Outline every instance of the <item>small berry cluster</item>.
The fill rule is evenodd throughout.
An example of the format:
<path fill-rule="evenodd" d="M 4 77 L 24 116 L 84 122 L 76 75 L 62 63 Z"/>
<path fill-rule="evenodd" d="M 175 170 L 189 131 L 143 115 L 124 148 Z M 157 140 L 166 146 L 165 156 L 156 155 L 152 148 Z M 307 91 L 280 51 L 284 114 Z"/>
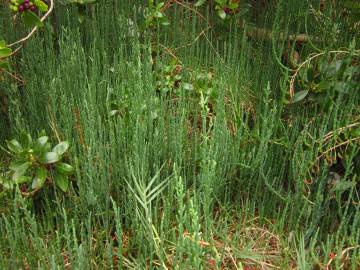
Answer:
<path fill-rule="evenodd" d="M 28 10 L 33 12 L 37 9 L 33 2 L 32 2 L 29 0 L 17 1 L 19 0 L 11 0 L 10 9 L 14 11 L 14 12 L 18 12 L 21 13 Z"/>
<path fill-rule="evenodd" d="M 33 2 L 31 2 L 28 0 L 24 0 L 23 3 L 24 4 L 19 5 L 19 9 L 18 10 L 20 13 L 27 10 L 34 11 L 36 11 L 36 7 Z"/>
<path fill-rule="evenodd" d="M 232 10 L 228 7 L 226 5 L 223 9 L 226 14 L 229 14 L 231 11 Z"/>

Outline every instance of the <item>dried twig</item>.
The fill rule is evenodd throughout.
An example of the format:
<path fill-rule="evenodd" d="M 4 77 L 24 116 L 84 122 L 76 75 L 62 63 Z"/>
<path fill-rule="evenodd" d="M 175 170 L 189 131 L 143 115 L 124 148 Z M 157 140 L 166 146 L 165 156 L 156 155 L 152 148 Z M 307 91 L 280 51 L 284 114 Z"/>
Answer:
<path fill-rule="evenodd" d="M 198 17 L 205 21 L 208 25 L 211 25 L 208 21 L 200 12 L 188 5 L 183 3 L 182 2 L 178 0 L 174 0 L 174 2 L 181 6 L 182 6 L 198 15 Z"/>
<path fill-rule="evenodd" d="M 26 81 L 19 76 L 17 76 L 17 75 L 10 72 L 3 68 L 0 68 L 0 73 L 3 72 L 5 73 L 16 80 L 17 81 L 22 85 L 25 85 L 26 83 Z"/>
<path fill-rule="evenodd" d="M 271 30 L 264 28 L 257 27 L 253 26 L 246 26 L 248 30 L 246 33 L 247 36 L 254 38 L 259 38 L 270 39 L 276 34 L 276 36 L 279 40 L 284 41 L 290 41 L 298 43 L 306 43 L 310 41 L 311 40 L 319 41 L 319 38 L 317 37 L 310 36 L 306 34 L 289 34 L 289 35 L 283 32 L 277 33 L 276 33 Z"/>
<path fill-rule="evenodd" d="M 326 143 L 334 134 L 342 132 L 347 129 L 349 129 L 353 127 L 358 126 L 360 125 L 360 122 L 355 122 L 357 123 L 353 123 L 343 127 L 339 128 L 335 130 L 331 131 L 324 136 L 323 142 Z"/>
<path fill-rule="evenodd" d="M 185 48 L 191 46 L 192 46 L 198 41 L 201 36 L 205 35 L 206 32 L 211 29 L 211 26 L 208 26 L 208 27 L 202 30 L 196 37 L 193 41 L 181 46 L 174 49 L 176 51 L 180 49 Z"/>
<path fill-rule="evenodd" d="M 331 257 L 327 264 L 326 263 L 326 268 L 324 269 L 328 270 L 332 269 L 331 266 L 332 261 L 337 257 L 339 256 L 341 258 L 348 252 L 351 250 L 355 249 L 360 247 L 360 245 L 355 246 L 349 247 L 343 250 L 340 254 L 336 254 L 333 256 L 331 256 Z"/>
<path fill-rule="evenodd" d="M 319 155 L 313 163 L 314 164 L 315 164 L 323 157 L 328 153 L 335 150 L 336 149 L 342 146 L 350 144 L 351 142 L 359 140 L 360 142 L 360 137 L 354 137 L 356 138 L 352 138 L 348 140 L 338 144 L 330 148 L 325 151 L 320 155 Z"/>
<path fill-rule="evenodd" d="M 175 55 L 171 49 L 160 43 L 158 45 L 164 49 L 169 55 L 179 63 L 182 65 L 182 61 Z"/>

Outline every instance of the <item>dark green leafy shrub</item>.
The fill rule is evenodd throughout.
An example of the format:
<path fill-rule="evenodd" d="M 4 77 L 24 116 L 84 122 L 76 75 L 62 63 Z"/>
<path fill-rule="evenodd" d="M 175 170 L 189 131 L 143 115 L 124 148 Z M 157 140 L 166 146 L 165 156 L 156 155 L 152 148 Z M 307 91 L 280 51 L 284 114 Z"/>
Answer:
<path fill-rule="evenodd" d="M 127 116 L 129 112 L 129 96 L 126 94 L 121 96 L 121 99 L 116 93 L 115 95 L 114 90 L 113 88 L 109 88 L 108 90 L 106 104 L 109 113 L 107 114 L 111 117 L 115 116 L 119 116 L 123 118 Z"/>
<path fill-rule="evenodd" d="M 215 0 L 214 7 L 219 18 L 223 20 L 225 20 L 235 15 L 243 15 L 248 12 L 250 5 L 246 3 L 242 3 L 245 1 L 235 0 Z M 212 4 L 212 2 L 210 1 L 204 0 L 200 0 L 195 3 L 196 8 L 202 6 L 206 4 Z"/>
<path fill-rule="evenodd" d="M 308 68 L 303 70 L 300 75 L 301 80 L 299 82 L 303 88 L 314 94 L 323 93 L 329 89 L 333 89 L 337 92 L 349 93 L 350 90 L 355 88 L 358 82 L 356 74 L 357 68 L 357 63 L 352 64 L 352 59 L 349 57 L 345 58 L 335 59 L 320 59 L 320 61 L 312 63 Z"/>
<path fill-rule="evenodd" d="M 155 73 L 156 85 L 156 90 L 161 94 L 170 94 L 170 96 L 179 96 L 181 91 L 184 90 L 188 96 L 197 99 L 202 96 L 205 96 L 214 99 L 216 98 L 216 90 L 214 74 L 209 70 L 191 69 L 187 69 L 175 60 L 171 60 L 167 65 L 160 64 Z"/>
<path fill-rule="evenodd" d="M 152 27 L 157 25 L 158 24 L 166 26 L 170 24 L 169 20 L 168 19 L 164 13 L 165 6 L 165 2 L 162 1 L 157 3 L 156 4 L 154 0 L 147 0 L 147 5 L 144 12 L 145 20 L 146 27 Z"/>
<path fill-rule="evenodd" d="M 203 96 L 209 97 L 209 98 L 214 100 L 217 96 L 214 75 L 211 71 L 197 70 L 195 70 L 190 72 L 190 76 L 188 82 L 183 84 L 183 88 L 190 91 L 193 91 L 193 94 L 198 97 Z"/>
<path fill-rule="evenodd" d="M 306 99 L 306 100 L 316 104 L 323 104 L 331 100 L 335 101 L 339 94 L 348 95 L 355 91 L 359 91 L 360 79 L 359 67 L 360 65 L 360 56 L 358 51 L 334 51 L 327 53 L 322 53 L 308 58 L 298 69 L 293 77 L 293 81 L 291 86 L 291 90 L 298 89 L 291 98 L 289 103 L 295 103 Z M 295 81 L 295 76 L 297 80 Z"/>
<path fill-rule="evenodd" d="M 241 1 L 225 0 L 215 0 L 216 3 L 215 8 L 219 17 L 224 20 L 228 15 L 235 14 L 237 11 L 239 7 L 239 2 Z"/>
<path fill-rule="evenodd" d="M 69 147 L 69 143 L 66 141 L 59 142 L 55 147 L 51 148 L 48 137 L 43 133 L 34 141 L 30 134 L 24 134 L 19 141 L 15 139 L 7 141 L 7 147 L 11 156 L 11 162 L 6 177 L 3 177 L 0 183 L 4 189 L 10 189 L 16 186 L 20 186 L 22 192 L 26 195 L 30 194 L 31 195 L 42 188 L 46 182 L 53 183 L 64 192 L 68 191 L 69 185 L 69 177 L 74 170 L 72 166 L 64 161 L 66 153 Z"/>
<path fill-rule="evenodd" d="M 167 64 L 160 64 L 155 74 L 156 76 L 156 88 L 159 93 L 162 94 L 174 93 L 177 94 L 179 88 L 179 84 L 181 83 L 183 75 L 183 67 L 179 64 L 178 64 L 176 60 L 172 60 Z"/>

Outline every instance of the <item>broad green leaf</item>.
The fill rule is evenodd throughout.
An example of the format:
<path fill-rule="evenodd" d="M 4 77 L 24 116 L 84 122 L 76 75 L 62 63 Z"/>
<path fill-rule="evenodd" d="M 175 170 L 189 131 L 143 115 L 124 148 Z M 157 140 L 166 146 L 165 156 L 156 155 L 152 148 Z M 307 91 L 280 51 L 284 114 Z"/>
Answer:
<path fill-rule="evenodd" d="M 4 176 L 3 177 L 0 173 L 0 185 L 2 189 L 12 189 L 14 182 Z"/>
<path fill-rule="evenodd" d="M 161 21 L 161 25 L 166 26 L 170 25 L 170 22 L 164 17 Z"/>
<path fill-rule="evenodd" d="M 66 175 L 71 174 L 74 170 L 74 168 L 70 165 L 66 163 L 60 163 L 56 165 L 56 170 L 60 173 Z"/>
<path fill-rule="evenodd" d="M 69 187 L 69 181 L 68 177 L 62 174 L 58 173 L 56 173 L 54 177 L 54 180 L 56 184 L 63 192 L 67 192 Z"/>
<path fill-rule="evenodd" d="M 10 69 L 10 66 L 8 61 L 6 60 L 0 60 L 0 69 L 6 69 L 6 70 Z"/>
<path fill-rule="evenodd" d="M 157 4 L 156 9 L 159 10 L 166 4 L 163 2 L 161 2 Z"/>
<path fill-rule="evenodd" d="M 35 26 L 39 27 L 43 26 L 43 24 L 40 20 L 38 16 L 34 13 L 30 11 L 27 11 L 23 13 L 24 24 L 29 27 L 33 27 Z"/>
<path fill-rule="evenodd" d="M 5 40 L 0 40 L 0 48 L 6 47 L 6 43 Z"/>
<path fill-rule="evenodd" d="M 25 162 L 20 164 L 12 163 L 12 164 L 10 169 L 14 171 L 14 173 L 12 179 L 16 181 L 17 183 L 17 180 L 19 177 L 24 175 L 28 169 L 31 164 L 30 162 Z"/>
<path fill-rule="evenodd" d="M 34 4 L 40 11 L 45 12 L 48 10 L 48 5 L 41 0 L 34 0 Z"/>
<path fill-rule="evenodd" d="M 46 136 L 46 131 L 45 130 L 41 130 L 38 135 L 39 137 Z"/>
<path fill-rule="evenodd" d="M 324 80 L 320 82 L 317 86 L 317 88 L 318 92 L 322 92 L 328 90 L 331 86 L 331 82 L 329 81 Z"/>
<path fill-rule="evenodd" d="M 14 160 L 10 163 L 9 168 L 10 170 L 15 171 L 17 168 L 18 167 L 25 163 L 26 162 L 28 162 L 26 158 L 22 158 L 24 159 L 20 159 Z"/>
<path fill-rule="evenodd" d="M 60 157 L 58 153 L 54 152 L 47 152 L 44 157 L 44 163 L 47 164 L 51 164 L 56 162 L 60 160 L 61 157 Z"/>
<path fill-rule="evenodd" d="M 64 142 L 61 142 L 54 147 L 52 151 L 56 153 L 61 156 L 62 155 L 67 151 L 69 147 L 69 143 L 66 141 L 62 141 Z"/>
<path fill-rule="evenodd" d="M 235 2 L 230 2 L 228 6 L 231 10 L 234 10 L 239 7 L 239 4 Z"/>
<path fill-rule="evenodd" d="M 308 95 L 309 91 L 307 90 L 302 90 L 304 91 L 300 91 L 296 93 L 295 93 L 293 97 L 290 101 L 291 104 L 301 101 Z"/>
<path fill-rule="evenodd" d="M 19 153 L 23 151 L 23 148 L 17 140 L 13 139 L 14 140 L 6 141 L 8 149 L 15 153 Z"/>
<path fill-rule="evenodd" d="M 39 137 L 37 140 L 38 144 L 42 146 L 43 146 L 47 143 L 49 138 L 47 137 L 49 136 L 41 136 L 43 137 Z"/>
<path fill-rule="evenodd" d="M 15 179 L 12 180 L 14 180 L 16 184 L 21 184 L 29 182 L 31 179 L 31 177 L 22 175 L 23 176 L 20 176 Z"/>
<path fill-rule="evenodd" d="M 154 17 L 157 18 L 163 18 L 164 16 L 164 15 L 161 11 L 157 11 L 154 13 Z"/>
<path fill-rule="evenodd" d="M 36 174 L 34 178 L 32 183 L 32 187 L 33 189 L 37 189 L 42 187 L 46 180 L 47 174 L 47 170 L 45 168 L 41 167 L 36 171 Z"/>
<path fill-rule="evenodd" d="M 199 7 L 203 5 L 207 0 L 199 0 L 195 3 L 195 7 Z"/>
<path fill-rule="evenodd" d="M 0 47 L 0 58 L 4 58 L 10 56 L 12 52 L 12 49 L 5 47 Z"/>
<path fill-rule="evenodd" d="M 219 9 L 218 12 L 217 11 L 219 17 L 223 20 L 225 19 L 227 15 L 226 16 L 226 12 L 222 9 Z"/>

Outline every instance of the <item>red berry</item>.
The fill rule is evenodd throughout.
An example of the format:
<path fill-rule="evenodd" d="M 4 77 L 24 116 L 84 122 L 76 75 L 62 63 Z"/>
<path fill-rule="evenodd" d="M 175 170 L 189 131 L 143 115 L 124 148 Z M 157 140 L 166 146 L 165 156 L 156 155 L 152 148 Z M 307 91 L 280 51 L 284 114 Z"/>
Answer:
<path fill-rule="evenodd" d="M 25 8 L 25 9 L 29 9 L 30 5 L 29 2 L 24 2 L 24 4 L 23 4 Z"/>
<path fill-rule="evenodd" d="M 29 0 L 24 0 L 23 3 L 26 4 L 24 3 L 29 3 Z"/>
<path fill-rule="evenodd" d="M 34 5 L 30 5 L 30 9 L 31 11 L 35 11 L 36 10 L 36 6 Z"/>
<path fill-rule="evenodd" d="M 229 14 L 231 10 L 230 9 L 229 7 L 224 7 L 223 9 L 226 14 Z"/>
<path fill-rule="evenodd" d="M 25 9 L 26 8 L 22 5 L 20 5 L 18 9 L 19 12 L 23 12 Z"/>

